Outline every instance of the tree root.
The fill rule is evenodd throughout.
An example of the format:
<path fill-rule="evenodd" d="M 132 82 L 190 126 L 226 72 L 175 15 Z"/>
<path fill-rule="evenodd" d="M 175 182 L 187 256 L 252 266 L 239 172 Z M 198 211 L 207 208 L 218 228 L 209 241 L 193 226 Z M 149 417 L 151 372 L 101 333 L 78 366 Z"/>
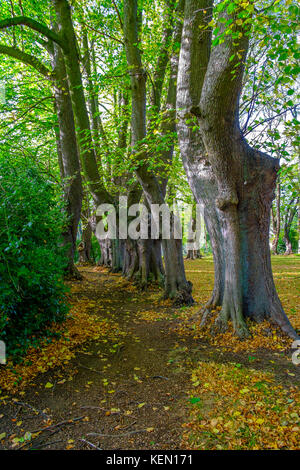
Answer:
<path fill-rule="evenodd" d="M 176 307 L 185 305 L 189 306 L 194 304 L 195 302 L 192 296 L 192 283 L 188 280 L 185 286 L 185 287 L 178 288 L 174 291 L 170 291 L 166 290 L 165 293 L 164 298 L 166 299 L 170 299 L 173 301 L 173 305 Z"/>
<path fill-rule="evenodd" d="M 231 315 L 229 311 L 223 307 L 213 324 L 210 328 L 210 332 L 212 335 L 223 334 L 228 331 L 229 326 L 228 321 L 232 320 Z M 205 327 L 208 322 L 208 319 L 213 315 L 214 311 L 217 307 L 216 303 L 211 299 L 203 308 L 192 316 L 189 320 L 191 322 L 199 321 L 201 318 L 200 324 L 200 328 Z M 240 322 L 236 318 L 234 323 L 233 321 L 234 332 L 241 340 L 249 338 L 251 335 L 244 321 Z"/>
<path fill-rule="evenodd" d="M 214 335 L 220 334 L 224 334 L 228 329 L 228 324 L 226 320 L 220 315 L 219 315 L 215 321 L 211 328 L 211 333 Z"/>
<path fill-rule="evenodd" d="M 244 340 L 249 338 L 252 336 L 248 328 L 247 329 L 247 325 L 242 323 L 235 326 L 235 333 L 238 337 L 240 340 Z"/>
<path fill-rule="evenodd" d="M 65 275 L 65 279 L 67 280 L 78 280 L 80 281 L 84 279 L 83 277 L 76 266 L 73 264 L 71 267 L 70 265 L 66 271 Z"/>
<path fill-rule="evenodd" d="M 189 321 L 193 322 L 201 320 L 200 325 L 200 327 L 204 327 L 209 317 L 213 312 L 213 310 L 217 308 L 220 304 L 213 298 L 215 297 L 211 297 L 211 298 L 200 310 L 190 317 Z"/>

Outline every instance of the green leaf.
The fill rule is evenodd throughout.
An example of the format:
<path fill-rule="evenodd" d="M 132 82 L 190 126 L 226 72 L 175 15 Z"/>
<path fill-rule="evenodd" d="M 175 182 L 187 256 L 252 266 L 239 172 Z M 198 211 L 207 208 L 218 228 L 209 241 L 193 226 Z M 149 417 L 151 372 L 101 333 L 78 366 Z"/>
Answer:
<path fill-rule="evenodd" d="M 197 397 L 193 397 L 189 399 L 189 402 L 192 404 L 196 404 L 200 402 L 201 400 L 201 399 Z"/>

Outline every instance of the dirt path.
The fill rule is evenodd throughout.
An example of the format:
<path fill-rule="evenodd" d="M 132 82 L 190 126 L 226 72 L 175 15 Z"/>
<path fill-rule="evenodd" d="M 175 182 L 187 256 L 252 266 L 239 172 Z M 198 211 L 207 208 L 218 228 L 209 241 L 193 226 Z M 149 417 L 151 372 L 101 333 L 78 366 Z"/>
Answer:
<path fill-rule="evenodd" d="M 157 292 L 151 290 L 141 294 L 118 282 L 120 278 L 89 266 L 81 269 L 86 279 L 76 284 L 73 295 L 78 300 L 88 298 L 92 305 L 90 313 L 107 318 L 117 323 L 123 333 L 116 343 L 105 343 L 101 340 L 86 343 L 78 350 L 75 358 L 65 368 L 57 368 L 38 376 L 32 385 L 15 398 L 7 400 L 6 405 L 0 406 L 0 436 L 4 431 L 7 437 L 0 442 L 0 449 L 22 448 L 29 449 L 180 449 L 182 425 L 187 419 L 189 397 L 186 391 L 190 389 L 190 368 L 197 360 L 225 362 L 234 361 L 249 364 L 248 355 L 224 354 L 220 349 L 210 347 L 206 344 L 197 344 L 180 336 L 171 327 L 176 321 L 173 309 L 157 302 Z M 277 375 L 280 382 L 291 383 L 299 379 L 299 374 L 287 375 L 287 358 L 274 360 L 271 353 L 256 354 L 257 362 L 252 367 L 269 368 Z M 155 321 L 141 320 L 141 312 L 146 312 L 151 309 L 162 313 L 169 320 Z M 20 442 L 13 440 L 27 434 L 29 438 Z M 49 389 L 44 386 L 49 382 L 55 385 Z"/>
<path fill-rule="evenodd" d="M 37 377 L 33 386 L 29 387 L 21 397 L 16 398 L 16 402 L 0 407 L 0 430 L 6 432 L 10 439 L 4 440 L 2 448 L 11 449 L 12 435 L 20 436 L 27 432 L 33 433 L 45 427 L 45 420 L 49 416 L 53 427 L 44 431 L 25 445 L 25 448 L 41 449 L 92 448 L 92 444 L 102 449 L 173 449 L 179 447 L 184 413 L 180 402 L 187 399 L 184 392 L 187 388 L 188 372 L 182 369 L 180 357 L 182 351 L 178 343 L 178 337 L 169 331 L 168 322 L 139 322 L 137 314 L 143 310 L 149 310 L 151 293 L 143 294 L 140 299 L 137 293 L 116 285 L 111 275 L 96 271 L 92 268 L 82 268 L 86 281 L 78 284 L 76 296 L 80 298 L 86 296 L 98 305 L 91 313 L 104 316 L 118 323 L 125 334 L 121 339 L 123 344 L 119 345 L 105 344 L 101 341 L 85 344 L 66 368 L 52 370 Z M 44 388 L 49 381 L 55 386 L 50 389 Z M 70 423 L 58 424 L 69 420 L 74 420 Z"/>

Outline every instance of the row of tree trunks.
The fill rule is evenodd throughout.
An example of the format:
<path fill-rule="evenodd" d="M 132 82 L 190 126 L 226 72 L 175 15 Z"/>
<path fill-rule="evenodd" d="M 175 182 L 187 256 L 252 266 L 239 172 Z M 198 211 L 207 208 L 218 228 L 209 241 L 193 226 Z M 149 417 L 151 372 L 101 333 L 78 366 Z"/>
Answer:
<path fill-rule="evenodd" d="M 291 255 L 293 252 L 292 248 L 292 244 L 290 236 L 291 227 L 294 219 L 296 215 L 299 202 L 299 198 L 292 198 L 287 207 L 284 222 L 284 240 L 286 248 L 285 255 Z"/>
<path fill-rule="evenodd" d="M 280 204 L 281 200 L 281 187 L 280 182 L 278 177 L 276 188 L 275 207 L 276 208 L 272 207 L 272 218 L 273 234 L 274 238 L 272 244 L 272 253 L 277 256 L 278 252 L 278 244 L 280 235 L 281 225 L 281 218 L 283 218 L 283 240 L 285 244 L 285 255 L 290 255 L 293 253 L 291 240 L 290 233 L 293 221 L 297 213 L 297 209 L 299 212 L 299 198 L 293 197 L 289 202 L 285 211 L 284 215 L 282 217 Z"/>
<path fill-rule="evenodd" d="M 79 130 L 78 140 L 81 156 L 82 165 L 96 206 L 102 203 L 110 202 L 110 196 L 105 189 L 97 168 L 96 156 L 92 143 L 91 130 L 86 103 L 83 92 L 82 81 L 79 64 L 79 59 L 77 51 L 77 45 L 71 18 L 70 9 L 67 0 L 55 0 L 54 4 L 60 28 L 59 32 L 69 46 L 63 50 L 66 63 L 76 124 Z M 102 257 L 101 261 L 105 266 L 109 266 L 114 272 L 124 268 L 126 255 L 122 256 L 122 252 L 126 251 L 126 244 L 120 243 L 120 240 L 99 240 L 101 248 Z M 139 248 L 139 272 L 141 273 L 142 285 L 146 284 L 151 269 L 148 263 L 148 251 L 144 248 Z M 85 62 L 87 78 L 90 76 L 90 58 L 85 54 Z M 95 116 L 95 104 L 91 98 L 89 102 L 91 115 Z M 86 35 L 84 39 L 85 53 L 88 49 Z M 138 244 L 142 247 L 148 244 L 142 242 Z M 129 256 L 129 248 L 130 244 L 127 243 Z M 94 131 L 96 127 L 94 124 Z"/>
<path fill-rule="evenodd" d="M 188 250 L 187 253 L 186 259 L 189 260 L 201 259 L 202 257 L 201 252 L 200 254 L 200 249 L 190 249 L 192 250 Z"/>
<path fill-rule="evenodd" d="M 276 186 L 276 195 L 275 200 L 276 208 L 274 209 L 272 205 L 272 212 L 273 232 L 274 238 L 272 244 L 272 253 L 275 255 L 279 254 L 278 253 L 278 245 L 280 233 L 281 224 L 280 209 L 281 191 L 281 187 L 279 177 L 278 178 Z"/>
<path fill-rule="evenodd" d="M 130 72 L 132 105 L 131 123 L 132 139 L 131 143 L 133 156 L 135 155 L 141 143 L 147 134 L 146 117 L 146 72 L 143 67 L 140 48 L 139 28 L 142 22 L 138 18 L 138 4 L 137 0 L 124 0 L 124 39 L 127 61 Z M 191 284 L 186 280 L 184 268 L 182 246 L 181 240 L 176 240 L 171 236 L 171 240 L 162 240 L 165 269 L 165 296 L 176 301 L 189 304 L 193 302 L 191 291 Z M 136 174 L 138 180 L 143 190 L 145 198 L 148 204 L 164 204 L 165 200 L 165 187 L 148 167 L 148 156 L 146 151 L 140 151 L 137 158 L 139 162 Z M 165 124 L 173 126 L 173 120 Z M 144 255 L 149 250 L 143 250 Z"/>
<path fill-rule="evenodd" d="M 164 274 L 164 270 L 161 255 L 161 244 L 159 240 L 138 240 L 126 239 L 124 246 L 124 257 L 122 273 L 126 279 L 135 281 L 142 289 L 145 289 L 150 281 L 156 281 L 160 283 L 162 282 Z"/>
<path fill-rule="evenodd" d="M 101 258 L 99 264 L 108 268 L 113 272 L 122 272 L 123 276 L 129 280 L 133 280 L 139 284 L 143 289 L 147 287 L 149 281 L 162 281 L 164 276 L 164 272 L 161 249 L 161 240 L 150 240 L 151 228 L 149 224 L 149 238 L 134 240 L 129 237 L 126 239 L 110 239 L 108 238 L 102 239 L 98 236 L 97 229 L 97 216 L 90 219 L 93 232 L 99 243 L 101 251 Z M 131 204 L 139 202 L 141 190 L 130 192 L 129 203 Z M 132 220 L 130 217 L 128 223 Z"/>

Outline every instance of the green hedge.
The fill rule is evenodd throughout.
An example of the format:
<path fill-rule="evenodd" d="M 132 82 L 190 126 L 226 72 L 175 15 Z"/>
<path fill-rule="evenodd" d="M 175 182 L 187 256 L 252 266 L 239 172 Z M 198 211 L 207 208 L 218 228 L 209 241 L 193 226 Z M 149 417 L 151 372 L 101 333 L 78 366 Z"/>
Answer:
<path fill-rule="evenodd" d="M 63 271 L 66 264 L 66 259 L 61 240 L 61 233 L 66 222 L 66 218 L 62 203 L 55 193 L 54 185 L 33 166 L 28 166 L 24 163 L 16 163 L 11 159 L 0 161 L 0 339 L 5 341 L 8 354 L 18 360 L 29 346 L 38 344 L 40 336 L 47 336 L 47 329 L 51 322 L 59 322 L 64 319 L 68 309 L 65 298 L 66 290 L 63 281 Z"/>

